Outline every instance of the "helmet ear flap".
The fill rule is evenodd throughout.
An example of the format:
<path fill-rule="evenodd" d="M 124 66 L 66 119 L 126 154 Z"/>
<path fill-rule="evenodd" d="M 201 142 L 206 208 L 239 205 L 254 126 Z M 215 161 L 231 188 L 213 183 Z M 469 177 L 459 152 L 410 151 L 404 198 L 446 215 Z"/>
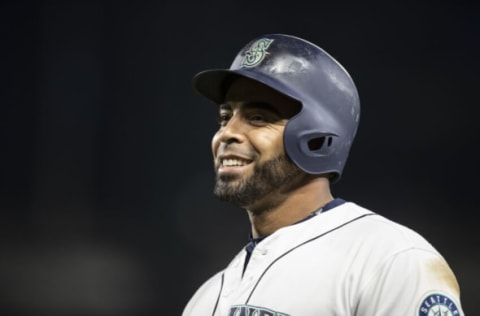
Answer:
<path fill-rule="evenodd" d="M 338 152 L 339 148 L 336 144 L 341 141 L 338 136 L 330 133 L 314 133 L 300 136 L 297 145 L 299 151 L 295 154 L 296 158 L 292 159 L 296 165 L 308 173 L 313 174 L 322 174 L 327 176 L 332 183 L 339 181 L 342 169 L 342 163 L 341 158 Z M 336 167 L 332 162 L 332 157 L 338 158 Z M 303 153 L 298 156 L 298 152 Z M 287 154 L 290 156 L 287 149 Z M 304 168 L 310 168 L 307 170 Z"/>
<path fill-rule="evenodd" d="M 312 174 L 331 174 L 337 177 L 342 173 L 344 150 L 341 145 L 342 139 L 335 131 L 338 129 L 334 127 L 334 119 L 330 119 L 329 113 L 325 112 L 320 113 L 321 109 L 317 108 L 317 111 L 313 111 L 304 105 L 302 111 L 298 114 L 290 119 L 285 128 L 284 133 L 284 139 L 285 151 L 292 161 L 301 169 L 307 173 Z"/>

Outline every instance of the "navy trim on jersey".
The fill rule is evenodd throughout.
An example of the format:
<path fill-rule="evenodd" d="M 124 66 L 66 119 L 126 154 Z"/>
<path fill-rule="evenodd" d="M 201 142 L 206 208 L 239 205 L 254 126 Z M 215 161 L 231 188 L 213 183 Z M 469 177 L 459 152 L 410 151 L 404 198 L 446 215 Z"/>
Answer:
<path fill-rule="evenodd" d="M 346 201 L 340 198 L 336 198 L 329 202 L 321 208 L 311 213 L 310 215 L 303 219 L 293 224 L 297 224 L 305 221 L 321 213 L 323 213 L 332 209 L 336 207 L 345 203 Z"/>
<path fill-rule="evenodd" d="M 328 203 L 322 208 L 322 212 L 325 212 L 336 207 L 345 203 L 346 201 L 344 199 L 338 198 L 336 198 L 334 199 Z"/>
<path fill-rule="evenodd" d="M 221 283 L 219 293 L 215 304 L 214 307 L 212 314 L 212 316 L 214 316 L 220 299 L 222 290 L 223 290 L 224 280 L 224 273 L 222 273 L 221 278 Z"/>
<path fill-rule="evenodd" d="M 281 255 L 277 258 L 268 266 L 267 267 L 260 276 L 253 288 L 246 301 L 245 302 L 247 305 L 252 296 L 258 285 L 261 281 L 263 277 L 272 266 L 279 260 L 300 247 L 318 239 L 324 236 L 345 226 L 353 222 L 368 216 L 374 215 L 378 215 L 375 213 L 367 213 L 369 214 L 364 214 L 355 218 L 336 227 L 330 230 L 312 238 L 292 248 Z"/>

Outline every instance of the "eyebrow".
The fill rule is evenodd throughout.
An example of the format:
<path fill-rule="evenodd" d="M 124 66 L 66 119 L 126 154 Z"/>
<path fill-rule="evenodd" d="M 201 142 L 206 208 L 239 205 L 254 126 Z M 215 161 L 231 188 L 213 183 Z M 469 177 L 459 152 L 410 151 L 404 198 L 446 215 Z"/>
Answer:
<path fill-rule="evenodd" d="M 271 112 L 280 116 L 281 116 L 281 112 L 275 107 L 270 104 L 265 102 L 256 101 L 252 101 L 244 104 L 243 107 L 245 109 L 262 109 Z M 232 106 L 228 104 L 224 103 L 220 105 L 220 110 L 231 110 Z"/>
<path fill-rule="evenodd" d="M 229 104 L 223 103 L 219 105 L 219 109 L 222 110 L 231 110 L 231 106 Z"/>

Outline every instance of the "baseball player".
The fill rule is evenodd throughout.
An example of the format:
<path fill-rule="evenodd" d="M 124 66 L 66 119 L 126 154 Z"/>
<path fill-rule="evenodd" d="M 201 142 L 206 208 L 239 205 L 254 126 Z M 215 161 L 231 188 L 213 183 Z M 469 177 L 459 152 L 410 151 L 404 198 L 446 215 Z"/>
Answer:
<path fill-rule="evenodd" d="M 229 69 L 217 69 L 200 72 L 194 78 L 194 89 L 219 106 L 219 128 L 211 141 L 216 177 L 214 192 L 217 197 L 246 209 L 251 225 L 250 241 L 223 270 L 215 274 L 198 289 L 184 309 L 183 316 L 223 315 L 228 316 L 292 315 L 299 316 L 328 316 L 333 315 L 384 316 L 456 316 L 464 315 L 461 307 L 459 286 L 451 269 L 440 253 L 419 234 L 353 202 L 332 196 L 329 184 L 339 181 L 359 124 L 360 106 L 356 87 L 347 71 L 326 52 L 314 44 L 297 37 L 279 34 L 256 37 L 240 50 Z"/>

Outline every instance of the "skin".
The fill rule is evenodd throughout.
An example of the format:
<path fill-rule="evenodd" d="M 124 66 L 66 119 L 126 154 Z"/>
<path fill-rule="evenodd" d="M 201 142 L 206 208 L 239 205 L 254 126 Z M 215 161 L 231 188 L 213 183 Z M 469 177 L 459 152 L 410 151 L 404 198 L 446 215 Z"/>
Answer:
<path fill-rule="evenodd" d="M 221 199 L 232 202 L 246 210 L 251 224 L 253 238 L 268 235 L 281 228 L 292 224 L 303 219 L 333 199 L 328 178 L 324 176 L 306 174 L 293 164 L 286 154 L 283 143 L 283 134 L 285 126 L 290 118 L 298 112 L 299 108 L 298 102 L 258 82 L 245 78 L 240 78 L 233 82 L 227 91 L 224 103 L 219 108 L 219 128 L 212 140 L 212 150 L 216 175 L 215 192 Z M 242 165 L 226 166 L 221 164 L 224 159 L 242 163 Z"/>

